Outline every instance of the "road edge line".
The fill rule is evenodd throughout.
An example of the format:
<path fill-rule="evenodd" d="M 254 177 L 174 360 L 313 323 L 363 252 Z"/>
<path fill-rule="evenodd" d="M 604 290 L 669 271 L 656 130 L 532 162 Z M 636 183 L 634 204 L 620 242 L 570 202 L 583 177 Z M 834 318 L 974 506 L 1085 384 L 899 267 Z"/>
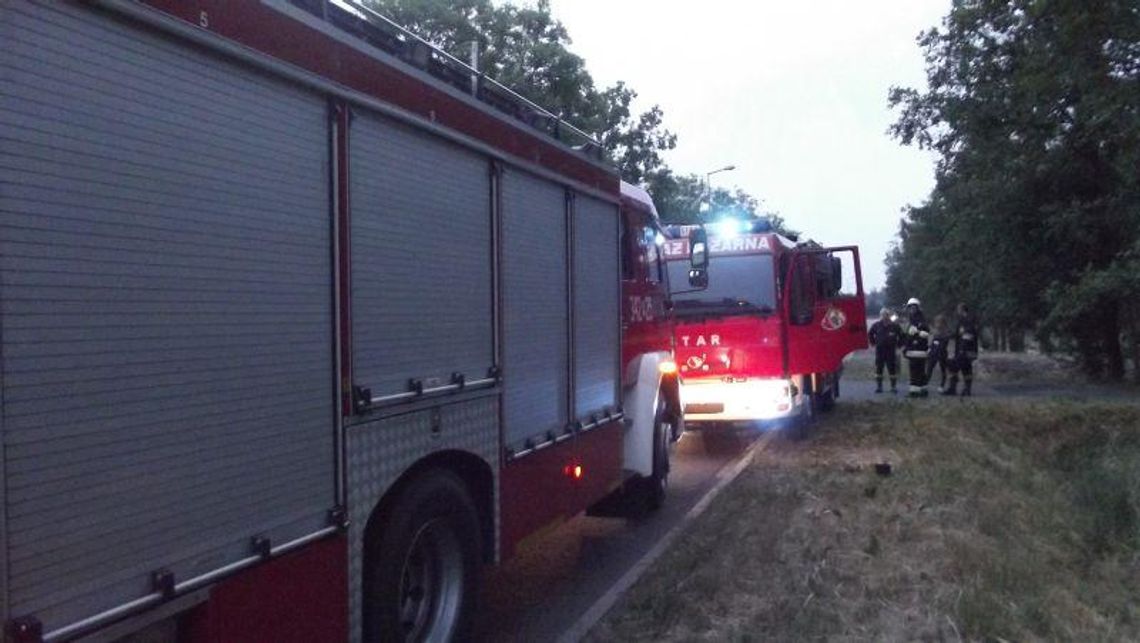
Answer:
<path fill-rule="evenodd" d="M 616 603 L 625 593 L 671 545 L 674 540 L 698 517 L 710 506 L 712 501 L 724 488 L 738 477 L 760 452 L 764 450 L 776 435 L 776 431 L 769 431 L 754 444 L 736 461 L 725 465 L 717 474 L 717 483 L 688 510 L 682 519 L 667 532 L 650 551 L 640 559 L 624 574 L 564 633 L 557 639 L 558 643 L 579 643 L 589 631 Z"/>

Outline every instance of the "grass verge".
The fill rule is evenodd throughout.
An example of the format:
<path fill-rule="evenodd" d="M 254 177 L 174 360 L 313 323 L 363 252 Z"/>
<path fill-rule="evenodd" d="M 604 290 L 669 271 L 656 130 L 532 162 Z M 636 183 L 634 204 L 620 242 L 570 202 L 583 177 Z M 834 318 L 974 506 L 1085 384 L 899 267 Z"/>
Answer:
<path fill-rule="evenodd" d="M 920 639 L 1140 639 L 1140 410 L 1134 406 L 1071 404 L 1036 405 L 995 401 L 956 405 L 870 404 L 847 405 L 821 423 L 815 438 L 806 443 L 776 442 L 728 489 L 592 632 L 589 640 L 738 640 L 823 638 Z M 890 476 L 875 473 L 878 463 L 891 463 Z"/>

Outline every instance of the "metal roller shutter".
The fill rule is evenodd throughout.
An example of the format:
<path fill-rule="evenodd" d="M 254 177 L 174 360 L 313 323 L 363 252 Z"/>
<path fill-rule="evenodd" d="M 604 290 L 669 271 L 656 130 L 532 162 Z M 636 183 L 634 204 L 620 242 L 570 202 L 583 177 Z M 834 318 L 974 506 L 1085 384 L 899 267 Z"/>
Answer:
<path fill-rule="evenodd" d="M 325 527 L 334 498 L 334 416 L 327 110 L 321 98 L 71 3 L 4 2 L 0 17 L 0 322 L 2 330 L 3 424 L 9 615 L 37 614 L 48 631 L 152 592 L 150 572 L 167 567 L 180 582 L 248 556 L 251 536 L 266 535 L 276 545 Z"/>
<path fill-rule="evenodd" d="M 493 365 L 492 274 L 490 161 L 476 154 L 394 122 L 369 115 L 357 115 L 351 133 L 353 309 L 353 376 L 355 385 L 370 388 L 374 396 L 407 392 L 409 380 L 436 378 L 442 384 L 448 383 L 453 373 L 462 373 L 469 381 L 485 378 Z"/>
<path fill-rule="evenodd" d="M 568 423 L 568 333 L 565 192 L 561 186 L 509 168 L 502 177 L 502 219 L 504 330 L 503 360 L 504 372 L 504 417 L 507 446 L 518 449 L 526 439 L 553 430 L 560 430 Z"/>
<path fill-rule="evenodd" d="M 590 197 L 578 196 L 575 201 L 574 222 L 574 342 L 575 412 L 579 419 L 604 409 L 617 407 L 618 384 L 620 361 L 619 315 L 620 310 L 619 287 L 621 277 L 618 256 L 619 223 L 617 206 Z"/>

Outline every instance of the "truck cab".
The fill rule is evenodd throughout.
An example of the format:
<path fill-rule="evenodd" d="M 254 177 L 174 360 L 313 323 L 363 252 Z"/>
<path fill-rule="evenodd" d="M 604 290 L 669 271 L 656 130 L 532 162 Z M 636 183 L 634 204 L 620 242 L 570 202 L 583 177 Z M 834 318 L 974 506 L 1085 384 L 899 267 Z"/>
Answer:
<path fill-rule="evenodd" d="M 857 247 L 824 248 L 812 242 L 800 242 L 774 232 L 763 220 L 715 225 L 707 240 L 710 259 L 707 288 L 675 294 L 674 303 L 676 351 L 686 422 L 774 420 L 812 414 L 818 409 L 828 409 L 838 395 L 843 356 L 866 345 L 863 294 Z M 666 245 L 668 272 L 676 280 L 687 273 L 691 226 L 679 226 L 670 230 L 674 239 Z"/>
<path fill-rule="evenodd" d="M 631 498 L 639 509 L 657 509 L 663 502 L 668 480 L 671 445 L 679 439 L 684 429 L 682 406 L 673 346 L 673 319 L 671 314 L 670 281 L 664 254 L 665 233 L 650 195 L 640 187 L 622 181 L 620 202 L 621 222 L 621 323 L 622 403 L 629 419 L 622 462 L 628 480 L 620 493 L 600 503 L 592 512 L 596 515 L 627 514 Z"/>

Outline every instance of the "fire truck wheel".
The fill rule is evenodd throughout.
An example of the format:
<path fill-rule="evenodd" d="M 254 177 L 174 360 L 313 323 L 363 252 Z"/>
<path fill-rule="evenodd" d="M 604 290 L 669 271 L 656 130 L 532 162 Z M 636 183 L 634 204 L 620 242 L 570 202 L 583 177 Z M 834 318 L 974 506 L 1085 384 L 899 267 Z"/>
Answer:
<path fill-rule="evenodd" d="M 819 410 L 823 412 L 828 412 L 834 409 L 836 401 L 834 391 L 830 390 L 819 395 Z"/>
<path fill-rule="evenodd" d="M 825 412 L 829 412 L 834 409 L 839 392 L 839 377 L 836 375 L 829 378 L 829 388 L 824 392 L 818 394 L 818 406 L 820 411 Z"/>
<path fill-rule="evenodd" d="M 658 510 L 663 506 L 667 492 L 670 467 L 669 456 L 669 447 L 673 430 L 666 402 L 662 397 L 657 404 L 654 424 L 653 469 L 651 475 L 636 478 L 632 482 L 631 494 L 627 498 L 627 516 L 638 517 Z"/>
<path fill-rule="evenodd" d="M 811 435 L 815 423 L 817 419 L 819 401 L 817 395 L 805 393 L 800 412 L 797 416 L 790 418 L 787 434 L 790 439 L 794 441 L 802 441 L 808 439 Z"/>
<path fill-rule="evenodd" d="M 669 446 L 673 430 L 666 402 L 663 398 L 659 400 L 655 415 L 654 436 L 653 474 L 643 480 L 644 505 L 648 512 L 659 510 L 663 506 L 667 493 L 670 468 L 669 453 Z"/>
<path fill-rule="evenodd" d="M 364 597 L 364 640 L 369 642 L 470 640 L 472 632 L 480 569 L 480 532 L 476 508 L 462 482 L 450 472 L 436 470 L 422 475 L 403 490 L 392 506 L 387 523 L 373 533 L 365 544 Z"/>

